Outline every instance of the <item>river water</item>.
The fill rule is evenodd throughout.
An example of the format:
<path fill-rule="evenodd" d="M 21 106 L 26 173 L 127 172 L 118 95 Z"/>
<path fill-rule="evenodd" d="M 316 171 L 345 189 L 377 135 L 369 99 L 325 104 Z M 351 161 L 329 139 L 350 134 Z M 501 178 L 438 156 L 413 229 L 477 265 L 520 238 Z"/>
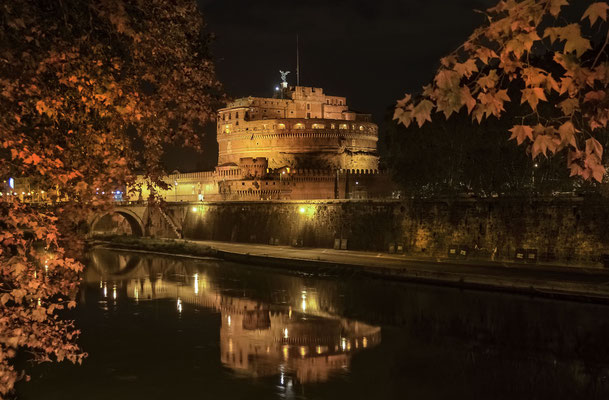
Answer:
<path fill-rule="evenodd" d="M 44 364 L 29 370 L 33 380 L 17 385 L 20 399 L 484 399 L 609 399 L 609 307 L 518 296 L 349 277 L 315 277 L 213 260 L 199 260 L 96 249 L 89 259 L 77 309 L 72 315 L 82 332 L 80 343 L 89 356 L 82 365 Z"/>

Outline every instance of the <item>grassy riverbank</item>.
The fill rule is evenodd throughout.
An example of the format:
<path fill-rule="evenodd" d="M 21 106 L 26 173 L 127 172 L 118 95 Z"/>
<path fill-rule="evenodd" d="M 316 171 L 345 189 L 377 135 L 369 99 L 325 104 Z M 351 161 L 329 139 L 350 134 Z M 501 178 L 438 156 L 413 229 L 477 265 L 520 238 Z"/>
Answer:
<path fill-rule="evenodd" d="M 217 251 L 209 246 L 190 242 L 183 240 L 150 238 L 115 235 L 100 235 L 92 238 L 88 243 L 90 247 L 98 246 L 102 245 L 107 248 L 121 249 L 126 250 L 136 250 L 179 255 L 185 255 L 201 257 L 217 257 Z"/>

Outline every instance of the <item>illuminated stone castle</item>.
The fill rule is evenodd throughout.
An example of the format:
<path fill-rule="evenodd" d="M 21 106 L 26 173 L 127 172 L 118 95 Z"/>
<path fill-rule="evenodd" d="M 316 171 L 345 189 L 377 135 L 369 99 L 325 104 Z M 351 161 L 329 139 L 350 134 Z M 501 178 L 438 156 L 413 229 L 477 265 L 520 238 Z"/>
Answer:
<path fill-rule="evenodd" d="M 217 124 L 217 135 L 219 146 L 219 164 L 233 163 L 238 164 L 242 158 L 266 158 L 269 168 L 291 167 L 296 168 L 377 170 L 378 166 L 377 143 L 378 139 L 378 126 L 371 122 L 370 114 L 359 114 L 348 109 L 346 98 L 326 95 L 321 88 L 295 86 L 281 90 L 281 98 L 241 98 L 229 103 L 227 107 L 219 110 Z"/>
<path fill-rule="evenodd" d="M 165 181 L 173 187 L 167 190 L 156 190 L 166 201 L 277 200 L 347 199 L 385 198 L 393 195 L 388 175 L 379 171 L 377 150 L 378 126 L 371 122 L 370 114 L 360 114 L 348 109 L 346 98 L 326 95 L 321 88 L 295 86 L 290 88 L 285 81 L 273 98 L 248 97 L 234 100 L 218 111 L 217 122 L 217 138 L 219 146 L 218 166 L 212 171 L 171 174 Z M 144 185 L 138 198 L 146 199 L 150 193 Z"/>

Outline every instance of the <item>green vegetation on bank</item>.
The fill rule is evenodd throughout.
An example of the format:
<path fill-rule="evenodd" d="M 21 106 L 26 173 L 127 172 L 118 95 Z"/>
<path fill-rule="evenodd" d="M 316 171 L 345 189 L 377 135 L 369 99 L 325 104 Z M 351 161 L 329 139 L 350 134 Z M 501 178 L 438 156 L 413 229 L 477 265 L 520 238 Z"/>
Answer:
<path fill-rule="evenodd" d="M 109 247 L 119 249 L 138 250 L 174 254 L 187 255 L 203 257 L 213 257 L 217 254 L 216 250 L 208 246 L 183 240 L 169 239 L 161 239 L 145 237 L 138 237 L 119 235 L 95 235 L 89 242 L 89 246 L 102 245 Z"/>

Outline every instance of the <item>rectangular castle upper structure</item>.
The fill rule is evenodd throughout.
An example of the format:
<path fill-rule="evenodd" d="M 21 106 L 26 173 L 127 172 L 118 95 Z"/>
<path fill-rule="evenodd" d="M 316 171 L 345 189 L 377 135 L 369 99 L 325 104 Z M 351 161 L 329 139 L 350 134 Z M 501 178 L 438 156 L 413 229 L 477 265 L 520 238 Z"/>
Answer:
<path fill-rule="evenodd" d="M 291 118 L 314 119 L 355 120 L 370 121 L 370 114 L 358 114 L 348 109 L 346 97 L 325 95 L 322 88 L 295 86 L 281 89 L 278 97 L 270 98 L 249 97 L 237 99 L 228 103 L 226 107 L 219 110 L 219 123 L 241 118 L 250 121 L 269 119 L 282 119 Z"/>

